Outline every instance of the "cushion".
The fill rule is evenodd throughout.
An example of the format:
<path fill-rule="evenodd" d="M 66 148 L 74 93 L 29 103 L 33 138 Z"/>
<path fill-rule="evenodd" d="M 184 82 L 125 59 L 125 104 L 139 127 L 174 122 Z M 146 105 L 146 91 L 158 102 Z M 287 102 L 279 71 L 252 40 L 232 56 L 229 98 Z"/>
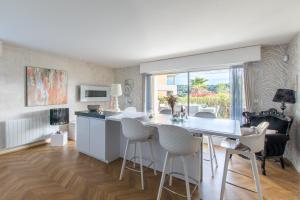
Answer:
<path fill-rule="evenodd" d="M 241 143 L 238 143 L 235 148 L 235 150 L 246 151 L 250 151 L 250 148 L 245 145 Z"/>
<path fill-rule="evenodd" d="M 233 149 L 243 151 L 250 151 L 250 148 L 244 145 L 237 140 L 234 140 L 227 138 L 221 142 L 221 146 L 224 148 Z"/>
<path fill-rule="evenodd" d="M 257 128 L 254 126 L 250 126 L 252 127 L 242 127 L 241 130 L 241 135 L 244 136 L 255 134 L 259 133 L 258 132 Z"/>
<path fill-rule="evenodd" d="M 267 135 L 279 133 L 278 132 L 277 130 L 267 129 L 266 132 Z"/>

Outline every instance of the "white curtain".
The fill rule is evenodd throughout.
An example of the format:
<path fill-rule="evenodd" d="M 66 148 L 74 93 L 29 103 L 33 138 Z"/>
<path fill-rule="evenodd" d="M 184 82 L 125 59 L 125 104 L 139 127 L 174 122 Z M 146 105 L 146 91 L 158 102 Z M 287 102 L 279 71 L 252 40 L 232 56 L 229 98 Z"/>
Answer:
<path fill-rule="evenodd" d="M 242 123 L 243 101 L 244 87 L 244 80 L 243 82 L 244 77 L 244 73 L 243 66 L 241 65 L 238 66 L 232 66 L 230 71 L 231 99 L 231 119 L 238 120 Z"/>

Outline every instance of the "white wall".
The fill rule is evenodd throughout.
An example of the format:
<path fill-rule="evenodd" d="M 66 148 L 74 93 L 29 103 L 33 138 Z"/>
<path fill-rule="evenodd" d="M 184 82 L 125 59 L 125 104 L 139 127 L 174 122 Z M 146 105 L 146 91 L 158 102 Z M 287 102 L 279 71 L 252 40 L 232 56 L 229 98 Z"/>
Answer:
<path fill-rule="evenodd" d="M 102 67 L 84 62 L 47 53 L 28 49 L 8 44 L 3 44 L 3 54 L 0 58 L 0 148 L 2 148 L 4 144 L 4 120 L 20 118 L 33 115 L 40 112 L 47 111 L 51 108 L 60 107 L 70 107 L 70 120 L 75 120 L 74 111 L 81 110 L 85 110 L 87 105 L 92 103 L 81 103 L 78 99 L 78 91 L 77 87 L 81 84 L 110 85 L 114 80 L 113 69 Z M 35 66 L 39 67 L 59 69 L 67 71 L 68 75 L 68 105 L 39 106 L 35 107 L 25 107 L 25 66 Z M 108 102 L 101 102 L 105 107 L 108 106 Z"/>
<path fill-rule="evenodd" d="M 115 78 L 115 82 L 117 83 L 121 83 L 122 85 L 123 95 L 124 93 L 124 86 L 125 80 L 130 79 L 134 80 L 134 86 L 131 97 L 133 101 L 132 105 L 130 106 L 134 106 L 136 107 L 138 111 L 143 111 L 143 89 L 144 91 L 143 84 L 143 78 L 141 74 L 140 73 L 140 68 L 139 66 L 136 66 L 132 67 L 127 67 L 118 69 L 114 69 Z M 124 94 L 123 96 L 119 98 L 120 109 L 124 109 L 125 107 L 125 99 Z"/>

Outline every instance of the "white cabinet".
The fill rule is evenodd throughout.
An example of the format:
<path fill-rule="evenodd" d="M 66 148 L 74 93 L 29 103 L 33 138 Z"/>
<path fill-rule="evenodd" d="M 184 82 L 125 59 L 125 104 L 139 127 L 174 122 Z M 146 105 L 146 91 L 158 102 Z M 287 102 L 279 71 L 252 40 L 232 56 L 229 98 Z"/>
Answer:
<path fill-rule="evenodd" d="M 77 142 L 76 140 L 77 148 L 78 150 L 83 153 L 89 154 L 90 150 L 90 138 L 89 140 L 90 128 L 89 121 L 90 121 L 88 117 L 77 117 Z"/>
<path fill-rule="evenodd" d="M 77 138 L 76 142 L 78 151 L 93 157 L 99 160 L 103 161 L 107 163 L 117 159 L 119 156 L 120 148 L 119 150 L 120 140 L 119 142 L 120 134 L 120 123 L 110 122 L 106 120 L 92 117 L 77 116 Z"/>
<path fill-rule="evenodd" d="M 106 160 L 105 157 L 105 135 L 105 120 L 94 118 L 96 119 L 90 119 L 90 154 L 96 158 L 102 160 Z"/>

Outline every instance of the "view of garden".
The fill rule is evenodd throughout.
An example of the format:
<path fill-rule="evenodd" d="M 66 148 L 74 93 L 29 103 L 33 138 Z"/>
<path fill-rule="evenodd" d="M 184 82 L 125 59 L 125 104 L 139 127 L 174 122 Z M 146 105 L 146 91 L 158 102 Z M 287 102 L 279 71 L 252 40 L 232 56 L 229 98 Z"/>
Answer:
<path fill-rule="evenodd" d="M 195 74 L 190 80 L 190 92 L 189 96 L 190 106 L 213 107 L 219 107 L 218 116 L 220 118 L 230 118 L 230 88 L 229 81 L 220 81 L 217 83 L 212 83 L 207 79 L 199 76 L 199 74 Z M 161 93 L 158 96 L 159 105 L 163 105 L 167 106 L 165 96 L 170 95 L 175 95 L 177 98 L 177 105 L 187 105 L 188 97 L 188 84 L 180 84 L 180 80 L 176 83 L 177 89 L 177 94 L 172 94 L 175 93 L 170 91 L 165 94 Z"/>

